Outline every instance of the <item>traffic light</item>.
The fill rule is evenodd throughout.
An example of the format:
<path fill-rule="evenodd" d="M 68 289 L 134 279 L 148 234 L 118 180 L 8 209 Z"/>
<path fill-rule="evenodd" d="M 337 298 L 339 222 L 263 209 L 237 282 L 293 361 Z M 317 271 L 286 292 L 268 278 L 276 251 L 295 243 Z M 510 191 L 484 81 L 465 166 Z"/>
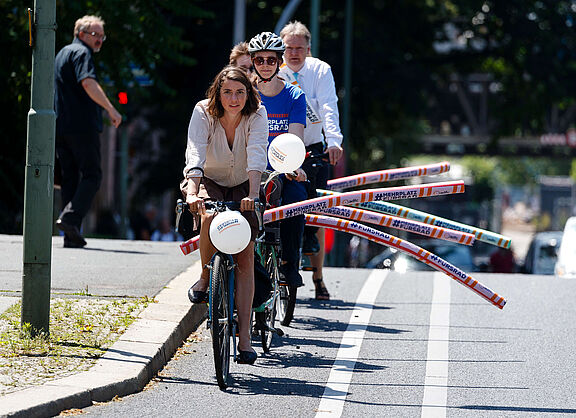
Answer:
<path fill-rule="evenodd" d="M 123 91 L 118 93 L 118 98 L 119 104 L 124 105 L 128 104 L 128 97 L 127 92 L 126 92 Z"/>

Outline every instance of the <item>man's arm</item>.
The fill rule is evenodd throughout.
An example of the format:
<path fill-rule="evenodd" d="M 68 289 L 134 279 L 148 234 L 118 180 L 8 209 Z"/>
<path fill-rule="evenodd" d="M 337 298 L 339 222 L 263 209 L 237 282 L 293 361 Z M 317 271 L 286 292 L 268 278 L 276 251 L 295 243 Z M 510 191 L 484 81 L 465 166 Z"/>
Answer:
<path fill-rule="evenodd" d="M 95 79 L 91 78 L 84 78 L 81 82 L 82 86 L 90 98 L 99 105 L 107 111 L 110 119 L 113 125 L 117 128 L 120 124 L 122 120 L 121 114 L 116 110 L 107 97 L 100 85 Z"/>
<path fill-rule="evenodd" d="M 342 142 L 342 135 L 339 124 L 339 115 L 337 103 L 338 98 L 336 92 L 334 79 L 330 67 L 326 64 L 327 68 L 324 69 L 325 73 L 319 79 L 318 94 L 318 98 L 320 105 L 320 111 L 323 122 L 323 126 L 326 137 L 327 145 L 327 150 L 329 154 L 330 163 L 334 166 L 342 156 L 343 150 L 341 146 Z"/>

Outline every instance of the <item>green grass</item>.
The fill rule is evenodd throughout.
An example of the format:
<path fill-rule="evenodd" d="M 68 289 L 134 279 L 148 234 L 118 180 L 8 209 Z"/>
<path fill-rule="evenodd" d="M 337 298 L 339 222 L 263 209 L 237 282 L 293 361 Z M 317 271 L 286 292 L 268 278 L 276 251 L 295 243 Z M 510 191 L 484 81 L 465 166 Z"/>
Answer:
<path fill-rule="evenodd" d="M 16 303 L 0 315 L 0 395 L 28 386 L 42 383 L 48 380 L 69 375 L 89 369 L 95 362 L 135 320 L 137 316 L 153 299 L 145 297 L 140 299 L 103 300 L 97 299 L 51 299 L 49 335 L 41 335 L 33 336 L 30 324 L 21 325 L 21 303 Z"/>

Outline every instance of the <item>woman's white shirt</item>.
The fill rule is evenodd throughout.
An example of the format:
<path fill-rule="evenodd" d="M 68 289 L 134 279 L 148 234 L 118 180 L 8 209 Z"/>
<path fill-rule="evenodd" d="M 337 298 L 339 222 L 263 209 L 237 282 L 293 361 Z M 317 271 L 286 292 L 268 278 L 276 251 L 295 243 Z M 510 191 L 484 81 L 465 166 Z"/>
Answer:
<path fill-rule="evenodd" d="M 190 169 L 197 167 L 204 169 L 204 175 L 224 187 L 234 187 L 248 180 L 248 172 L 253 170 L 263 172 L 267 167 L 268 123 L 266 110 L 261 104 L 256 112 L 248 116 L 243 116 L 235 131 L 234 143 L 230 150 L 224 129 L 218 120 L 208 114 L 208 99 L 198 102 L 195 107 L 189 124 L 186 154 L 186 165 L 183 172 L 185 177 Z"/>

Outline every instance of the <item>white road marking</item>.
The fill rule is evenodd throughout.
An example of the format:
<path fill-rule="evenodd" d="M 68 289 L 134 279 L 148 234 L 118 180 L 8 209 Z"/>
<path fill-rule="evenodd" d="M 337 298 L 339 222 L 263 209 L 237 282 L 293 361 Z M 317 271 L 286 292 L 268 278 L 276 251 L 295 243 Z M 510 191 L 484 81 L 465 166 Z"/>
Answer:
<path fill-rule="evenodd" d="M 435 273 L 434 281 L 430 322 L 426 368 L 426 375 L 424 385 L 424 391 L 421 418 L 446 418 L 449 350 L 449 336 L 451 279 L 440 273 Z"/>
<path fill-rule="evenodd" d="M 367 279 L 358 297 L 347 328 L 343 335 L 338 352 L 327 382 L 326 387 L 317 410 L 316 417 L 341 417 L 355 365 L 360 351 L 366 328 L 370 321 L 373 305 L 381 287 L 390 270 L 374 270 Z"/>

